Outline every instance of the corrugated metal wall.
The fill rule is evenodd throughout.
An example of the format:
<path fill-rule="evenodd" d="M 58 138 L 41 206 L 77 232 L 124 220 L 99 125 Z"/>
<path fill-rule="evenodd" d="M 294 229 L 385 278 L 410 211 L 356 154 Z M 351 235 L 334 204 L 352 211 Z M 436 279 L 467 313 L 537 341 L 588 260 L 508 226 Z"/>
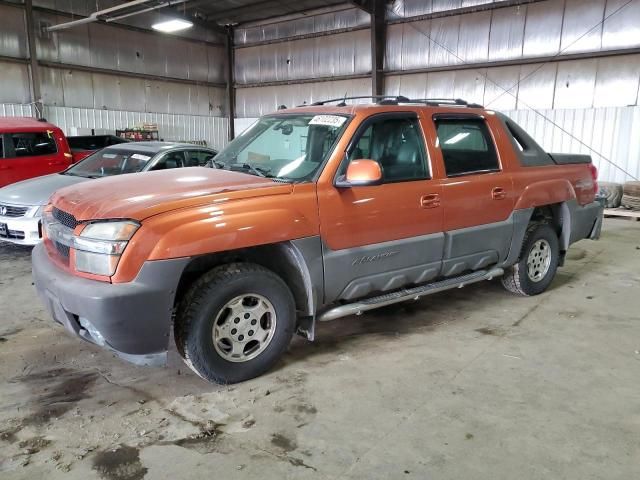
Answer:
<path fill-rule="evenodd" d="M 228 141 L 228 118 L 221 117 L 147 112 L 66 107 L 45 105 L 43 115 L 46 119 L 62 128 L 66 135 L 79 135 L 88 134 L 93 128 L 99 133 L 115 133 L 115 129 L 122 129 L 146 123 L 154 123 L 158 125 L 159 134 L 162 139 L 169 141 L 206 141 L 209 146 L 218 149 L 224 148 Z M 35 116 L 36 113 L 30 105 L 0 103 L 0 116 Z"/>
<path fill-rule="evenodd" d="M 277 110 L 280 105 L 290 107 L 333 97 L 348 96 L 371 95 L 371 83 L 369 78 L 358 79 L 286 85 L 282 85 L 265 87 L 241 88 L 236 91 L 236 109 L 239 117 L 257 117 Z"/>
<path fill-rule="evenodd" d="M 461 97 L 501 109 L 516 109 L 529 105 L 536 108 L 566 108 L 634 105 L 638 99 L 640 66 L 640 2 L 633 2 L 614 14 L 627 0 L 554 0 L 536 1 L 505 7 L 506 1 L 458 0 L 398 0 L 389 7 L 385 67 L 386 93 L 420 97 L 429 96 Z M 245 109 L 245 98 L 271 97 L 273 91 L 242 93 L 244 87 L 260 88 L 260 84 L 289 84 L 301 80 L 358 77 L 370 72 L 370 32 L 362 28 L 369 17 L 365 14 L 356 17 L 353 9 L 345 9 L 331 15 L 321 14 L 238 29 L 235 70 L 239 101 L 238 116 L 252 117 L 264 108 Z M 263 100 L 270 105 L 300 103 L 297 88 L 290 88 L 290 95 L 278 90 L 278 101 Z M 344 84 L 329 82 L 323 89 L 331 97 L 344 94 Z M 320 26 L 331 35 L 282 41 L 286 35 L 308 35 L 319 30 Z M 485 8 L 481 11 L 468 12 L 470 7 Z M 536 59 L 546 62 L 555 56 L 550 64 L 536 63 Z M 340 29 L 345 26 L 354 29 L 346 32 Z M 272 43 L 255 46 L 260 41 Z M 631 55 L 619 56 L 625 50 Z M 513 87 L 512 95 L 504 93 Z"/>
<path fill-rule="evenodd" d="M 591 155 L 599 171 L 599 179 L 605 181 L 622 182 L 631 180 L 631 177 L 640 178 L 640 142 L 634 140 L 640 138 L 640 106 L 585 109 L 549 109 L 541 110 L 537 113 L 531 110 L 508 111 L 504 112 L 525 129 L 549 152 L 563 152 L 582 153 Z M 630 177 L 624 171 L 630 173 Z"/>
<path fill-rule="evenodd" d="M 161 135 L 168 139 L 206 140 L 219 148 L 225 144 L 228 121 L 222 118 L 226 113 L 224 83 L 226 78 L 223 46 L 211 42 L 221 40 L 213 34 L 202 32 L 199 40 L 166 35 L 118 26 L 94 23 L 52 33 L 38 33 L 37 49 L 40 68 L 42 100 L 45 106 L 45 117 L 58 122 L 69 134 L 78 129 L 94 128 L 111 130 L 135 125 L 143 121 L 159 124 Z M 0 102 L 0 114 L 31 114 L 30 107 L 15 107 L 10 104 L 27 104 L 33 101 L 30 89 L 29 54 L 23 7 L 0 4 L 0 58 Z M 97 8 L 106 8 L 118 2 L 107 0 L 91 3 L 60 0 L 36 0 L 34 5 L 86 16 Z M 34 13 L 36 25 L 55 24 L 69 21 L 70 17 L 36 9 Z M 190 35 L 198 33 L 196 28 Z"/>
<path fill-rule="evenodd" d="M 640 82 L 640 54 L 554 62 L 544 64 L 533 64 L 412 74 L 392 75 L 385 78 L 385 93 L 391 95 L 403 95 L 413 98 L 440 98 L 444 97 L 461 98 L 496 109 L 505 110 L 528 108 L 584 108 L 610 106 L 627 106 L 637 104 Z"/>
<path fill-rule="evenodd" d="M 236 46 L 244 46 L 317 33 L 323 33 L 334 32 L 346 29 L 368 28 L 370 19 L 367 13 L 357 8 L 341 8 L 337 9 L 326 9 L 311 13 L 292 19 L 268 22 L 236 29 L 234 33 L 234 41 Z"/>

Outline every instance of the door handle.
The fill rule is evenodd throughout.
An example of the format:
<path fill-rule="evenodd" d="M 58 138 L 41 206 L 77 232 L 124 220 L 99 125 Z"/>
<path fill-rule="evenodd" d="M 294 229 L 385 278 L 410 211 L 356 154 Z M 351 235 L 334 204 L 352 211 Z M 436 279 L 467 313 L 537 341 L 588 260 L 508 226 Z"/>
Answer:
<path fill-rule="evenodd" d="M 8 170 L 12 167 L 8 166 L 0 166 L 0 170 Z"/>
<path fill-rule="evenodd" d="M 52 162 L 48 162 L 49 167 L 50 166 L 62 165 L 65 163 L 61 161 L 50 161 Z"/>
<path fill-rule="evenodd" d="M 422 196 L 420 200 L 420 204 L 422 208 L 436 208 L 440 206 L 440 195 L 438 194 L 428 194 L 423 196 Z"/>
<path fill-rule="evenodd" d="M 506 198 L 506 192 L 504 188 L 500 187 L 494 187 L 492 190 L 492 199 L 497 200 L 501 200 Z"/>

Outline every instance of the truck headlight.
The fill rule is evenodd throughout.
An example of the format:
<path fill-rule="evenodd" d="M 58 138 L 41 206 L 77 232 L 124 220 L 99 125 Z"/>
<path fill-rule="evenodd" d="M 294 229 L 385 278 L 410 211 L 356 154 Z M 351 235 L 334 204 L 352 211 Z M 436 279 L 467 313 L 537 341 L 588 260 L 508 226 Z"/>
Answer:
<path fill-rule="evenodd" d="M 74 236 L 73 245 L 75 252 L 75 264 L 76 270 L 97 275 L 110 276 L 114 274 L 121 256 L 131 238 L 140 226 L 137 222 L 127 221 L 101 221 L 88 224 L 82 231 L 79 236 Z"/>

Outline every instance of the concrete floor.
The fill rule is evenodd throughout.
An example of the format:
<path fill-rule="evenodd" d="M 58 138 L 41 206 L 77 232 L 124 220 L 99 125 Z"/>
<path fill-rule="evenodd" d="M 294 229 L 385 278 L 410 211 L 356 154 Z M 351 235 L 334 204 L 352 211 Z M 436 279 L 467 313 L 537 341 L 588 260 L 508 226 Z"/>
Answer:
<path fill-rule="evenodd" d="M 138 368 L 115 359 L 108 353 L 71 337 L 45 315 L 31 287 L 29 249 L 0 246 L 0 479 L 104 479 L 108 480 L 232 478 L 459 479 L 632 479 L 640 475 L 640 223 L 608 219 L 601 242 L 583 241 L 572 248 L 568 261 L 546 295 L 522 299 L 505 293 L 498 282 L 480 284 L 425 299 L 416 304 L 393 308 L 320 326 L 315 344 L 296 339 L 278 368 L 261 378 L 229 388 L 206 384 L 178 363 L 167 369 Z"/>

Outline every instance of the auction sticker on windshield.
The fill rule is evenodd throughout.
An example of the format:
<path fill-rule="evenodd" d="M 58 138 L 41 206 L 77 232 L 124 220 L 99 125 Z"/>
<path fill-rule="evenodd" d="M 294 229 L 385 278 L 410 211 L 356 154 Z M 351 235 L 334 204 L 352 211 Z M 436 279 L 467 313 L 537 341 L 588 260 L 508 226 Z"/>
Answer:
<path fill-rule="evenodd" d="M 309 125 L 319 125 L 336 127 L 340 127 L 346 121 L 346 117 L 339 116 L 333 115 L 317 115 L 313 117 L 309 123 Z"/>
<path fill-rule="evenodd" d="M 151 157 L 146 155 L 138 154 L 135 154 L 131 155 L 131 158 L 145 161 L 150 159 Z"/>

